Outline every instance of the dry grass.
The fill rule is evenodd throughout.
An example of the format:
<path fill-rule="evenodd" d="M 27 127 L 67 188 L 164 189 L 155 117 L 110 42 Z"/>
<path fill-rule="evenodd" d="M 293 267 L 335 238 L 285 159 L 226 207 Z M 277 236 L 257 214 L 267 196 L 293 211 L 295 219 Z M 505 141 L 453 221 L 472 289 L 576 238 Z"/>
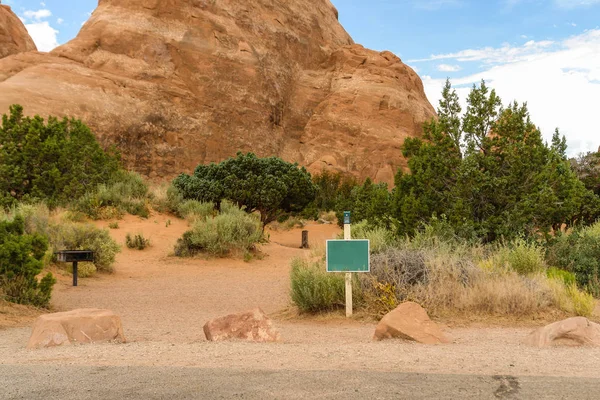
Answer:
<path fill-rule="evenodd" d="M 402 241 L 371 256 L 371 274 L 358 274 L 360 284 L 358 290 L 362 297 L 362 312 L 376 318 L 381 317 L 405 301 L 414 301 L 422 305 L 432 317 L 443 319 L 451 317 L 463 320 L 507 319 L 513 322 L 521 320 L 526 321 L 548 317 L 580 315 L 591 316 L 596 302 L 592 297 L 561 279 L 546 276 L 545 263 L 539 257 L 539 249 L 519 243 L 492 247 L 470 246 L 433 240 L 415 242 Z M 330 290 L 327 277 L 315 272 L 325 270 L 322 248 L 311 250 L 310 265 L 295 265 L 296 274 L 292 278 L 293 285 L 300 275 L 298 269 L 304 268 L 312 280 L 310 296 L 293 300 L 301 309 L 313 312 L 332 310 L 331 303 L 341 303 L 339 299 L 326 305 L 324 293 L 319 296 L 314 292 L 320 287 Z"/>

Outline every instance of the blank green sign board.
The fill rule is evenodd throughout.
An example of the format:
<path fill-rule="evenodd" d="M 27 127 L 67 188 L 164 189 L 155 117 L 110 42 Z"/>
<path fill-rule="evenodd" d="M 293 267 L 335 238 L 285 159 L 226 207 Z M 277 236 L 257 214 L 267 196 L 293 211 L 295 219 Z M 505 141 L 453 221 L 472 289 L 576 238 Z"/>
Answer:
<path fill-rule="evenodd" d="M 370 262 L 369 251 L 370 245 L 369 240 L 327 240 L 327 272 L 370 272 Z"/>

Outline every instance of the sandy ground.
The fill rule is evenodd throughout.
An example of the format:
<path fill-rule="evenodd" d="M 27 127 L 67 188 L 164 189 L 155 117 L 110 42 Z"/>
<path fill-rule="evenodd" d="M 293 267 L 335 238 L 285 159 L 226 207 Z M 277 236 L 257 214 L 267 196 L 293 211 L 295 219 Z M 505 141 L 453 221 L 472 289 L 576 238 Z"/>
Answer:
<path fill-rule="evenodd" d="M 108 344 L 64 347 L 31 351 L 24 349 L 31 330 L 28 326 L 0 329 L 0 364 L 44 365 L 153 366 L 277 370 L 328 370 L 383 371 L 452 374 L 600 377 L 600 349 L 570 347 L 538 349 L 525 346 L 520 343 L 532 328 L 510 328 L 474 327 L 446 329 L 454 341 L 449 345 L 428 346 L 402 341 L 372 342 L 374 323 L 335 317 L 327 319 L 292 319 L 284 312 L 289 306 L 289 268 L 292 257 L 310 255 L 310 250 L 299 250 L 301 230 L 270 232 L 271 242 L 262 248 L 265 257 L 247 263 L 241 260 L 201 259 L 179 259 L 169 255 L 177 238 L 188 228 L 185 222 L 168 216 L 156 216 L 146 220 L 129 216 L 119 223 L 121 228 L 110 233 L 123 245 L 126 233 L 142 233 L 152 241 L 152 247 L 142 251 L 124 249 L 118 256 L 114 274 L 81 279 L 79 288 L 70 287 L 70 275 L 60 275 L 51 306 L 58 311 L 84 307 L 107 308 L 121 315 L 128 343 L 121 345 Z M 275 344 L 213 343 L 205 341 L 202 327 L 208 319 L 259 306 L 273 316 L 282 333 L 283 342 Z M 339 232 L 336 226 L 312 224 L 304 228 L 310 231 L 311 246 L 318 246 Z"/>

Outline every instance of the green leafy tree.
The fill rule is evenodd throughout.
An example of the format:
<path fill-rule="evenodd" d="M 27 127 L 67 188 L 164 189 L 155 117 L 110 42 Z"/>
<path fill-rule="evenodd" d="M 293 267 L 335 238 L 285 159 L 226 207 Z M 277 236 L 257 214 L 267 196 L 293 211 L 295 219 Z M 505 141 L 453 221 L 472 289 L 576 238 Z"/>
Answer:
<path fill-rule="evenodd" d="M 43 270 L 43 258 L 48 247 L 47 240 L 39 234 L 27 235 L 24 230 L 25 226 L 23 217 L 17 215 L 13 221 L 0 221 L 0 288 L 7 300 L 22 304 L 32 304 L 36 306 L 44 307 L 48 305 L 55 279 L 49 272 L 39 283 L 36 276 Z"/>
<path fill-rule="evenodd" d="M 527 105 L 514 103 L 503 109 L 500 97 L 483 82 L 479 87 L 474 86 L 468 98 L 468 107 L 461 121 L 458 120 L 458 98 L 447 82 L 438 112 L 440 118 L 424 125 L 424 139 L 406 139 L 403 152 L 408 159 L 410 174 L 398 173 L 394 195 L 394 207 L 401 233 L 411 234 L 435 215 L 441 215 L 459 232 L 474 234 L 484 241 L 489 242 L 502 238 L 512 238 L 519 235 L 536 236 L 542 234 L 548 241 L 552 231 L 558 231 L 563 225 L 572 226 L 579 223 L 589 223 L 599 216 L 598 198 L 584 186 L 571 168 L 566 156 L 566 140 L 556 131 L 550 145 L 544 143 L 540 130 L 531 122 Z"/>
<path fill-rule="evenodd" d="M 336 214 L 339 226 L 343 226 L 343 211 L 350 211 L 352 214 L 352 220 L 356 222 L 366 221 L 372 226 L 381 226 L 390 227 L 393 223 L 390 212 L 391 202 L 391 195 L 386 183 L 381 183 L 375 184 L 368 177 L 363 184 L 355 186 L 348 195 L 339 196 L 336 206 Z"/>
<path fill-rule="evenodd" d="M 463 136 L 459 114 L 461 110 L 456 92 L 451 87 L 448 80 L 443 91 L 438 110 L 439 118 L 425 124 L 423 139 L 417 138 L 409 138 L 405 140 L 403 147 L 403 155 L 408 159 L 409 175 L 399 170 L 395 177 L 395 188 L 393 192 L 393 206 L 394 214 L 398 221 L 399 233 L 412 235 L 422 224 L 428 222 L 433 215 L 440 215 L 447 214 L 454 201 L 451 197 L 451 190 L 456 184 L 457 178 L 456 171 L 462 160 L 461 146 L 463 141 Z"/>
<path fill-rule="evenodd" d="M 577 158 L 570 160 L 573 169 L 578 177 L 584 184 L 586 188 L 592 191 L 597 195 L 600 195 L 600 152 L 589 152 L 580 154 Z"/>
<path fill-rule="evenodd" d="M 112 152 L 106 153 L 100 146 L 88 127 L 78 120 L 64 118 L 60 120 L 51 116 L 46 123 L 41 117 L 24 117 L 22 106 L 12 105 L 9 115 L 3 115 L 0 130 L 0 177 L 0 207 L 10 206 L 18 201 L 35 199 L 47 201 L 51 205 L 60 205 L 79 197 L 89 190 L 95 188 L 97 184 L 107 182 L 120 168 L 118 156 Z"/>
<path fill-rule="evenodd" d="M 288 163 L 277 157 L 260 158 L 251 153 L 246 154 L 238 153 L 237 157 L 228 159 L 218 164 L 200 165 L 196 168 L 193 175 L 182 174 L 173 181 L 174 186 L 179 190 L 185 199 L 192 199 L 204 202 L 211 202 L 218 206 L 223 199 L 227 199 L 250 212 L 258 211 L 261 216 L 261 222 L 265 225 L 275 220 L 280 212 L 299 212 L 315 199 L 316 188 L 311 179 L 311 175 L 303 167 L 299 168 L 297 164 Z"/>

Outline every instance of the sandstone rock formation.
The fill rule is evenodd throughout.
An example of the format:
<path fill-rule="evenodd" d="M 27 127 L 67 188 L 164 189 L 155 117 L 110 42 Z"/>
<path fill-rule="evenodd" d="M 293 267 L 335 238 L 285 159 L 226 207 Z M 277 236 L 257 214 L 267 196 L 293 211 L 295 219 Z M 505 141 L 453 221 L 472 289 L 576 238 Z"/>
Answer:
<path fill-rule="evenodd" d="M 9 6 L 0 4 L 0 59 L 13 54 L 31 51 L 36 51 L 37 49 L 34 43 L 21 20 L 15 15 Z"/>
<path fill-rule="evenodd" d="M 212 320 L 206 323 L 203 328 L 207 340 L 212 341 L 219 341 L 235 339 L 239 339 L 254 342 L 275 342 L 280 340 L 280 334 L 276 328 L 274 328 L 272 322 L 261 309 L 250 310 L 250 311 L 229 315 Z"/>
<path fill-rule="evenodd" d="M 402 304 L 384 316 L 375 329 L 374 340 L 380 340 L 392 338 L 398 338 L 415 341 L 425 344 L 432 344 L 449 343 L 448 339 L 434 321 L 431 321 L 426 312 L 421 306 L 413 302 L 407 302 Z"/>
<path fill-rule="evenodd" d="M 123 332 L 123 328 L 119 317 L 109 310 L 93 309 L 79 309 L 71 311 L 42 315 L 36 321 L 33 328 L 32 334 L 27 345 L 28 349 L 58 346 L 63 345 L 92 343 L 113 341 L 124 343 L 126 340 Z"/>
<path fill-rule="evenodd" d="M 421 133 L 421 123 L 435 115 L 416 73 L 390 52 L 376 52 L 355 44 L 337 20 L 337 11 L 329 0 L 258 0 L 254 1 L 220 0 L 100 0 L 97 8 L 75 39 L 47 54 L 23 53 L 0 60 L 0 110 L 7 110 L 11 103 L 21 103 L 28 114 L 76 116 L 91 126 L 104 144 L 117 144 L 127 165 L 151 177 L 171 177 L 183 171 L 191 171 L 197 164 L 223 160 L 239 151 L 252 151 L 262 156 L 273 155 L 308 166 L 312 172 L 328 168 L 391 183 L 396 169 L 404 164 L 400 149 L 404 139 Z"/>
<path fill-rule="evenodd" d="M 586 317 L 574 317 L 553 323 L 538 329 L 531 333 L 525 340 L 525 344 L 537 347 L 547 347 L 555 345 L 579 345 L 600 346 L 600 324 L 589 321 Z"/>

